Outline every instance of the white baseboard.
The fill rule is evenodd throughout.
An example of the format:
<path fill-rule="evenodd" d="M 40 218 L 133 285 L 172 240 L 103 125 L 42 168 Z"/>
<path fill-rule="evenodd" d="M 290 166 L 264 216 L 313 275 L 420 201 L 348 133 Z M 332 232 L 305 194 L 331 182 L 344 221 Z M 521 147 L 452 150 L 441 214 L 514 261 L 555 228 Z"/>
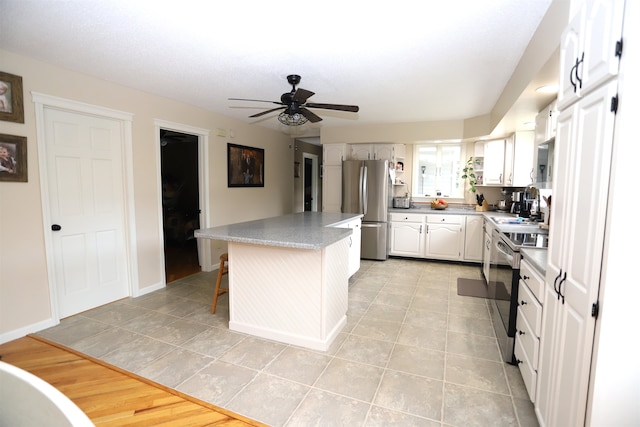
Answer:
<path fill-rule="evenodd" d="M 15 330 L 10 331 L 0 334 L 0 344 L 15 340 L 16 339 L 21 338 L 29 334 L 38 332 L 45 329 L 58 325 L 60 323 L 55 321 L 51 318 L 49 319 L 29 325 L 20 328 Z"/>
<path fill-rule="evenodd" d="M 166 286 L 165 284 L 161 282 L 154 285 L 139 289 L 138 295 L 134 295 L 133 297 L 139 297 L 158 290 L 165 288 Z"/>

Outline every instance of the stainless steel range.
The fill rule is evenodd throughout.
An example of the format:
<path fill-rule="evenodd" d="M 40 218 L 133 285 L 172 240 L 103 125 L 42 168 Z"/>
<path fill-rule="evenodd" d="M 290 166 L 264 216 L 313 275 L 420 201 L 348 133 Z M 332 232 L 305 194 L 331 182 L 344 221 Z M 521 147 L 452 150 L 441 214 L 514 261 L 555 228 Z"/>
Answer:
<path fill-rule="evenodd" d="M 546 248 L 548 243 L 548 235 L 544 232 L 504 232 L 494 229 L 492 236 L 492 258 L 490 266 L 488 285 L 489 307 L 493 324 L 503 358 L 508 363 L 515 364 L 515 358 L 513 353 L 516 329 L 516 317 L 518 301 L 518 287 L 521 256 L 519 252 L 521 247 L 532 248 Z"/>

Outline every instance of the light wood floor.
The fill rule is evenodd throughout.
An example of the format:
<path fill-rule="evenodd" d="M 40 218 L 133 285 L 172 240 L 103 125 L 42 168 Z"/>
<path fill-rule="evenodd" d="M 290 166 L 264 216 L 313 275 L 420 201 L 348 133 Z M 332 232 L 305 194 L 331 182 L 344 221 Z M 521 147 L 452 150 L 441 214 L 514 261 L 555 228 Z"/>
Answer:
<path fill-rule="evenodd" d="M 21 368 L 41 378 L 60 390 L 83 410 L 96 426 L 227 426 L 232 427 L 265 425 L 191 397 L 62 346 L 37 336 L 29 336 L 0 345 L 0 355 L 2 361 Z"/>

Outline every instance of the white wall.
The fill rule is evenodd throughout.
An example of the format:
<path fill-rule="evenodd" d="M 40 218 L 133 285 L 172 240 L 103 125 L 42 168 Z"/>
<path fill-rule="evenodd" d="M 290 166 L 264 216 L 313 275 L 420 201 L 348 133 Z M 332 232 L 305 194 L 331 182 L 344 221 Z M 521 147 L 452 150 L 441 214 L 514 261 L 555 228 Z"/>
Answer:
<path fill-rule="evenodd" d="M 162 270 L 163 249 L 158 205 L 160 186 L 157 180 L 155 153 L 156 138 L 154 120 L 159 119 L 210 130 L 209 147 L 210 190 L 209 194 L 211 209 L 208 219 L 212 226 L 291 213 L 293 188 L 293 143 L 287 135 L 244 123 L 195 107 L 135 90 L 0 50 L 2 71 L 23 77 L 25 124 L 0 121 L 0 133 L 28 137 L 28 183 L 0 182 L 0 342 L 7 341 L 48 325 L 51 320 L 50 305 L 50 287 L 48 282 L 44 246 L 44 234 L 50 230 L 43 224 L 34 107 L 31 98 L 31 91 L 67 99 L 133 113 L 133 154 L 138 276 L 140 291 L 162 285 L 164 274 Z M 226 147 L 227 142 L 265 149 L 265 188 L 227 188 Z M 217 129 L 233 130 L 234 139 L 217 136 Z M 222 249 L 212 243 L 214 260 Z"/>

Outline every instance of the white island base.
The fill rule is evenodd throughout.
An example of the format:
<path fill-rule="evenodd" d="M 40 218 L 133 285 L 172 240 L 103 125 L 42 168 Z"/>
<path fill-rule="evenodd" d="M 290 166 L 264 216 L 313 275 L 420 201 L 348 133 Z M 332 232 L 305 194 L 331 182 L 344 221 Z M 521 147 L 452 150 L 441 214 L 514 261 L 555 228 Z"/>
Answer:
<path fill-rule="evenodd" d="M 320 249 L 303 249 L 232 242 L 228 243 L 229 265 L 229 286 L 230 330 L 241 332 L 285 343 L 322 351 L 327 351 L 333 341 L 346 324 L 346 315 L 348 304 L 348 273 L 349 239 L 346 238 Z"/>

